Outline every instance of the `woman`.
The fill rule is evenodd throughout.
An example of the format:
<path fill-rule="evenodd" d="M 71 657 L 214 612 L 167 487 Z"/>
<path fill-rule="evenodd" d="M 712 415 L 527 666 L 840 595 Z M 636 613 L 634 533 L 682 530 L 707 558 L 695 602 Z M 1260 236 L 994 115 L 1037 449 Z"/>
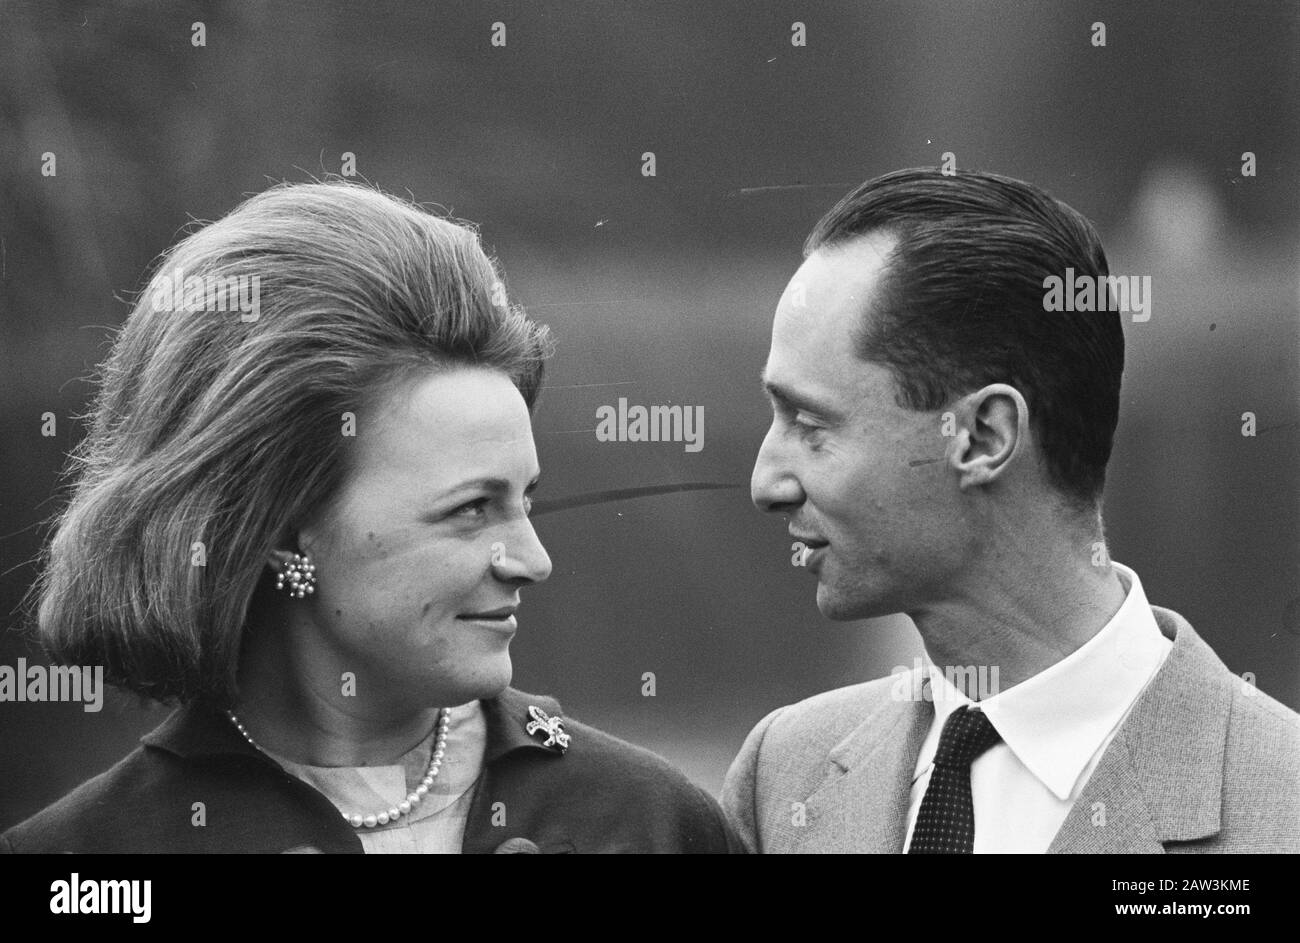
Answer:
<path fill-rule="evenodd" d="M 81 477 L 50 545 L 38 589 L 40 635 L 52 659 L 102 667 L 111 682 L 180 708 L 121 763 L 0 837 L 0 849 L 19 852 L 407 852 L 578 851 L 726 852 L 731 838 L 716 803 L 656 756 L 563 717 L 555 701 L 511 690 L 510 641 L 516 630 L 521 589 L 546 579 L 552 566 L 527 517 L 539 471 L 530 424 L 548 342 L 546 330 L 507 305 L 499 278 L 472 230 L 365 187 L 330 183 L 274 187 L 174 247 L 135 306 L 104 369 L 91 432 L 76 457 Z"/>

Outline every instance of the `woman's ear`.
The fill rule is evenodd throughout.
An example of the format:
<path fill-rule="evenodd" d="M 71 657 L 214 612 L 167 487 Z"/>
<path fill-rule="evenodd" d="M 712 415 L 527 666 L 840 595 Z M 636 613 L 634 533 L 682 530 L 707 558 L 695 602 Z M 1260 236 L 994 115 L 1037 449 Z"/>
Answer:
<path fill-rule="evenodd" d="M 309 530 L 290 527 L 284 527 L 276 536 L 266 557 L 268 565 L 277 572 L 283 565 L 292 561 L 296 555 L 300 554 L 310 556 L 311 552 L 310 547 L 314 542 Z"/>
<path fill-rule="evenodd" d="M 295 555 L 295 550 L 284 549 L 284 545 L 280 545 L 271 549 L 268 553 L 266 559 L 267 564 L 274 570 L 278 571 L 283 565 L 291 561 Z"/>
<path fill-rule="evenodd" d="M 1028 443 L 1028 405 L 1022 394 L 1011 385 L 999 383 L 989 385 L 962 398 L 955 411 L 957 430 L 949 450 L 949 464 L 958 475 L 960 489 L 985 486 L 1007 477 Z"/>

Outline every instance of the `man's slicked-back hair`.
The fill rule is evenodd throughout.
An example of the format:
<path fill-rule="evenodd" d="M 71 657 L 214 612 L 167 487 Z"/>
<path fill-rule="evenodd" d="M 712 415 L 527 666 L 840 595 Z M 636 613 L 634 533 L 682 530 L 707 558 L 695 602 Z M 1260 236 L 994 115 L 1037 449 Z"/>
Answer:
<path fill-rule="evenodd" d="M 950 177 L 935 169 L 905 169 L 870 180 L 846 196 L 820 220 L 805 243 L 804 255 L 837 247 L 873 232 L 895 237 L 880 286 L 866 307 L 855 341 L 858 357 L 891 369 L 901 407 L 934 411 L 992 382 L 1009 383 L 1025 397 L 1048 479 L 1072 505 L 1081 509 L 1099 506 L 1118 416 L 1124 346 L 1120 312 L 1055 312 L 1044 310 L 1045 278 L 1064 278 L 1068 267 L 1078 276 L 1106 278 L 1109 267 L 1097 232 L 1084 216 L 1031 184 L 994 174 L 964 171 Z"/>

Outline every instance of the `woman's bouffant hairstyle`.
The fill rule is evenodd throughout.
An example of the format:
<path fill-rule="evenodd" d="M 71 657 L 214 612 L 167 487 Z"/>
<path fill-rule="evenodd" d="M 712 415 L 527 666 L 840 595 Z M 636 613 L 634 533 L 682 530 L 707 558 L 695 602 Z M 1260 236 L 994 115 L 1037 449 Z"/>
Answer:
<path fill-rule="evenodd" d="M 247 611 L 275 541 L 327 506 L 345 478 L 349 426 L 405 379 L 431 369 L 478 366 L 507 374 L 533 409 L 550 345 L 547 330 L 507 304 L 500 277 L 474 229 L 360 184 L 333 182 L 277 185 L 169 249 L 128 317 L 101 372 L 88 435 L 71 456 L 72 494 L 45 553 L 34 592 L 39 637 L 49 656 L 63 664 L 102 665 L 109 682 L 163 702 L 230 704 Z M 209 285 L 208 295 L 177 297 L 171 286 Z M 256 290 L 257 306 L 233 303 L 240 285 L 246 302 Z"/>

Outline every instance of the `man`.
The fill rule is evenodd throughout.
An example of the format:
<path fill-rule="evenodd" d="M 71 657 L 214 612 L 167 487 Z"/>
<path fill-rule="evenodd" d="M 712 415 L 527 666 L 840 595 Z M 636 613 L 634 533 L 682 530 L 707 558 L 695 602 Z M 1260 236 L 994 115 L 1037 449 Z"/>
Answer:
<path fill-rule="evenodd" d="M 1097 234 L 1083 216 L 1029 184 L 989 174 L 904 170 L 865 183 L 829 211 L 806 241 L 804 261 L 778 304 L 763 381 L 775 413 L 752 474 L 752 500 L 763 510 L 786 515 L 807 569 L 816 576 L 818 609 L 836 621 L 907 613 L 920 631 L 930 664 L 916 672 L 829 692 L 768 714 L 749 735 L 724 784 L 723 804 L 750 850 L 761 852 L 1300 852 L 1300 716 L 1233 675 L 1180 615 L 1148 604 L 1137 574 L 1107 558 L 1100 513 L 1105 472 L 1117 420 L 1124 347 L 1118 310 L 1062 311 L 1049 297 L 1053 280 L 1086 277 L 1105 290 L 1109 268 Z"/>

